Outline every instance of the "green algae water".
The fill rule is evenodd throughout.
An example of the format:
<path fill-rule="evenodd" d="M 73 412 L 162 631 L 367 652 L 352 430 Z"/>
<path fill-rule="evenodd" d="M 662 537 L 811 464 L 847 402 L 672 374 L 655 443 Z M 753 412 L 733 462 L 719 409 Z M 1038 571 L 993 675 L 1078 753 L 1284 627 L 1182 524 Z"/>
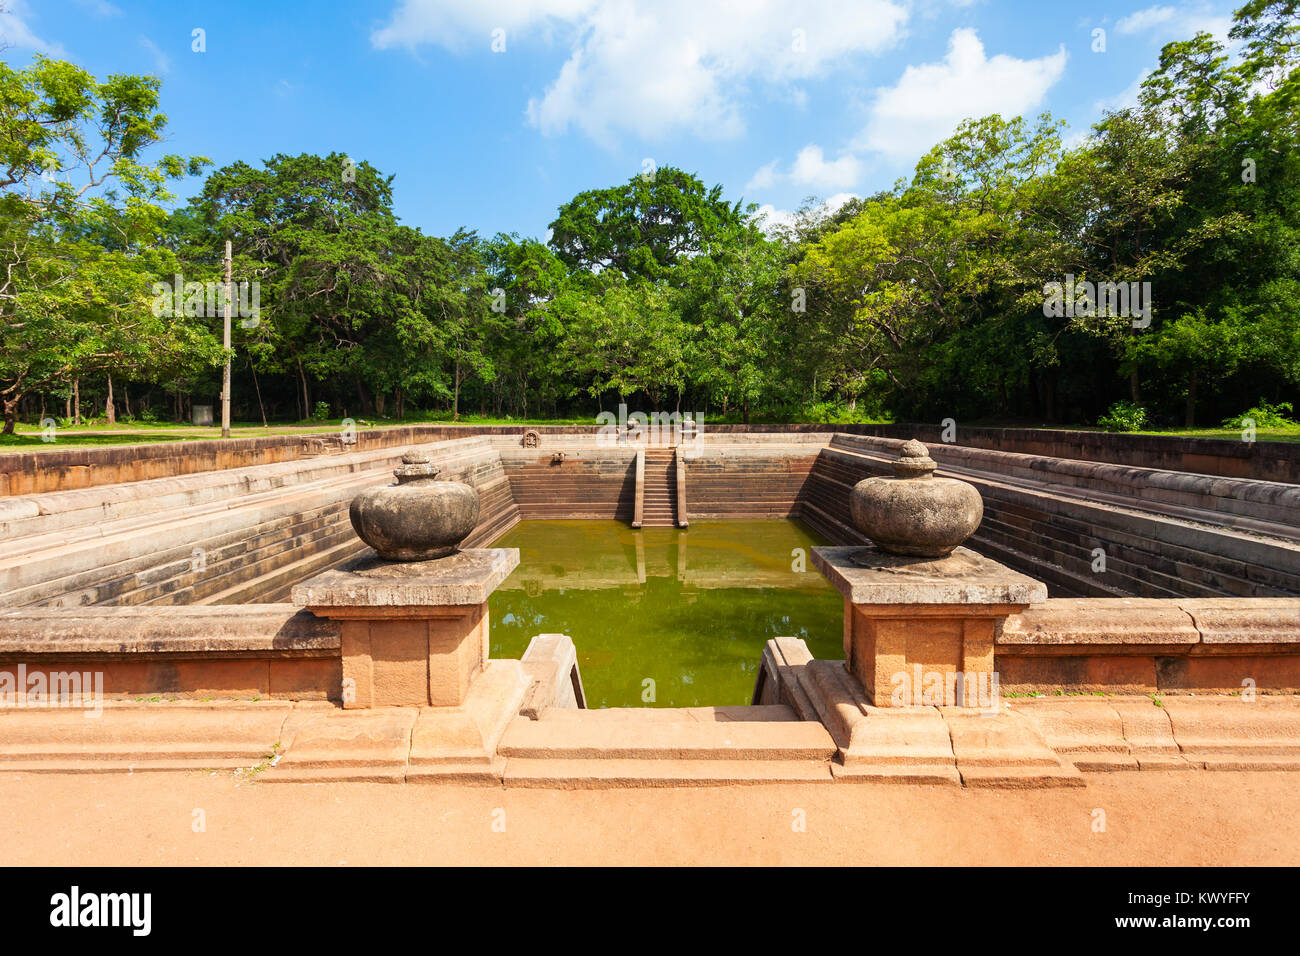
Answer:
<path fill-rule="evenodd" d="M 811 564 L 810 547 L 827 543 L 794 520 L 692 522 L 690 529 L 652 528 L 637 530 L 615 521 L 522 521 L 492 546 L 520 548 L 520 565 L 490 599 L 492 658 L 520 658 L 534 634 L 563 632 L 574 639 L 588 707 L 643 706 L 675 707 L 750 704 L 763 646 L 773 636 L 803 637 L 815 658 L 842 658 L 842 599 Z"/>

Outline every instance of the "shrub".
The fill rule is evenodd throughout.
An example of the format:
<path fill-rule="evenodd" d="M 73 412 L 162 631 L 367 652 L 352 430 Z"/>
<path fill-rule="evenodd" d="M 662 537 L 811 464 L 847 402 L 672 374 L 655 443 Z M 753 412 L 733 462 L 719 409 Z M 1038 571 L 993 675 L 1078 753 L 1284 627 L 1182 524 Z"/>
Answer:
<path fill-rule="evenodd" d="M 1098 420 L 1097 425 L 1105 431 L 1130 432 L 1139 430 L 1147 426 L 1147 413 L 1145 408 L 1135 403 L 1127 401 L 1119 401 L 1112 404 L 1105 415 Z"/>
<path fill-rule="evenodd" d="M 328 402 L 321 401 L 316 403 L 310 418 L 315 421 L 322 422 L 327 421 L 330 417 L 330 406 Z"/>
<path fill-rule="evenodd" d="M 1263 428 L 1293 426 L 1299 424 L 1287 416 L 1294 413 L 1292 403 L 1280 403 L 1274 406 L 1261 399 L 1258 405 L 1237 416 L 1224 420 L 1223 427 L 1235 429 L 1247 428 L 1247 419 L 1257 428 Z"/>

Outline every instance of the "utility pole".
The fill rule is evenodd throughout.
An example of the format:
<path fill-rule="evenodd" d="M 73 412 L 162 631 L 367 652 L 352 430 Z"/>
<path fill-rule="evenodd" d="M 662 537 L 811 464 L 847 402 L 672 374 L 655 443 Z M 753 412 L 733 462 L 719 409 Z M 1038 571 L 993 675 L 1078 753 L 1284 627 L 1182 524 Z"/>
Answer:
<path fill-rule="evenodd" d="M 222 401 L 222 438 L 231 438 L 230 407 L 231 377 L 231 353 L 232 251 L 232 243 L 228 239 L 225 243 L 225 279 L 223 313 L 223 343 L 225 351 L 225 362 L 223 372 Z"/>

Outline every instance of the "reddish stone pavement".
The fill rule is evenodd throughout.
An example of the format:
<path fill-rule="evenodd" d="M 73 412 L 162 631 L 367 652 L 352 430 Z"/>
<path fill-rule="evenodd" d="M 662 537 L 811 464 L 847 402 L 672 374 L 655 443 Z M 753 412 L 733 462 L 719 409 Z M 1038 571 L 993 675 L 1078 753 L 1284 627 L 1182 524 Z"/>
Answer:
<path fill-rule="evenodd" d="M 97 865 L 654 864 L 1053 865 L 1295 865 L 1300 862 L 1300 790 L 1292 773 L 1237 771 L 1091 774 L 1087 789 L 988 790 L 890 784 L 792 785 L 726 788 L 570 791 L 444 785 L 288 784 L 269 786 L 228 771 L 208 773 L 0 774 L 0 865 Z M 1106 832 L 1093 832 L 1097 809 L 1105 812 Z M 206 830 L 194 832 L 195 810 L 202 810 Z M 794 831 L 801 810 L 807 832 Z"/>

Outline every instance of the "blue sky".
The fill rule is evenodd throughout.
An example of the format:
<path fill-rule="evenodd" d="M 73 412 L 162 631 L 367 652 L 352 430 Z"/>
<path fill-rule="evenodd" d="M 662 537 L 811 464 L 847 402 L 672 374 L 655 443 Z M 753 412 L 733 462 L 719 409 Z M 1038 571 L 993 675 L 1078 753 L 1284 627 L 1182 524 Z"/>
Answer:
<path fill-rule="evenodd" d="M 810 195 L 833 200 L 886 188 L 965 115 L 1051 112 L 1079 135 L 1109 106 L 1131 101 L 1141 74 L 1155 64 L 1161 44 L 1206 29 L 1224 38 L 1235 3 L 1210 0 L 1065 3 L 1023 0 L 424 0 L 190 3 L 179 0 L 3 0 L 10 12 L 0 18 L 7 63 L 21 66 L 37 51 L 77 62 L 95 73 L 146 72 L 161 75 L 163 109 L 169 118 L 167 152 L 207 156 L 218 165 L 286 153 L 339 151 L 394 175 L 395 207 L 403 222 L 443 236 L 460 226 L 543 237 L 557 207 L 581 190 L 623 182 L 651 164 L 679 166 L 723 187 L 726 196 L 769 206 L 777 219 Z M 198 191 L 193 180 L 177 189 L 182 199 Z M 1097 29 L 1104 30 L 1105 51 L 1093 51 Z M 195 52 L 195 30 L 203 30 L 204 52 Z"/>

